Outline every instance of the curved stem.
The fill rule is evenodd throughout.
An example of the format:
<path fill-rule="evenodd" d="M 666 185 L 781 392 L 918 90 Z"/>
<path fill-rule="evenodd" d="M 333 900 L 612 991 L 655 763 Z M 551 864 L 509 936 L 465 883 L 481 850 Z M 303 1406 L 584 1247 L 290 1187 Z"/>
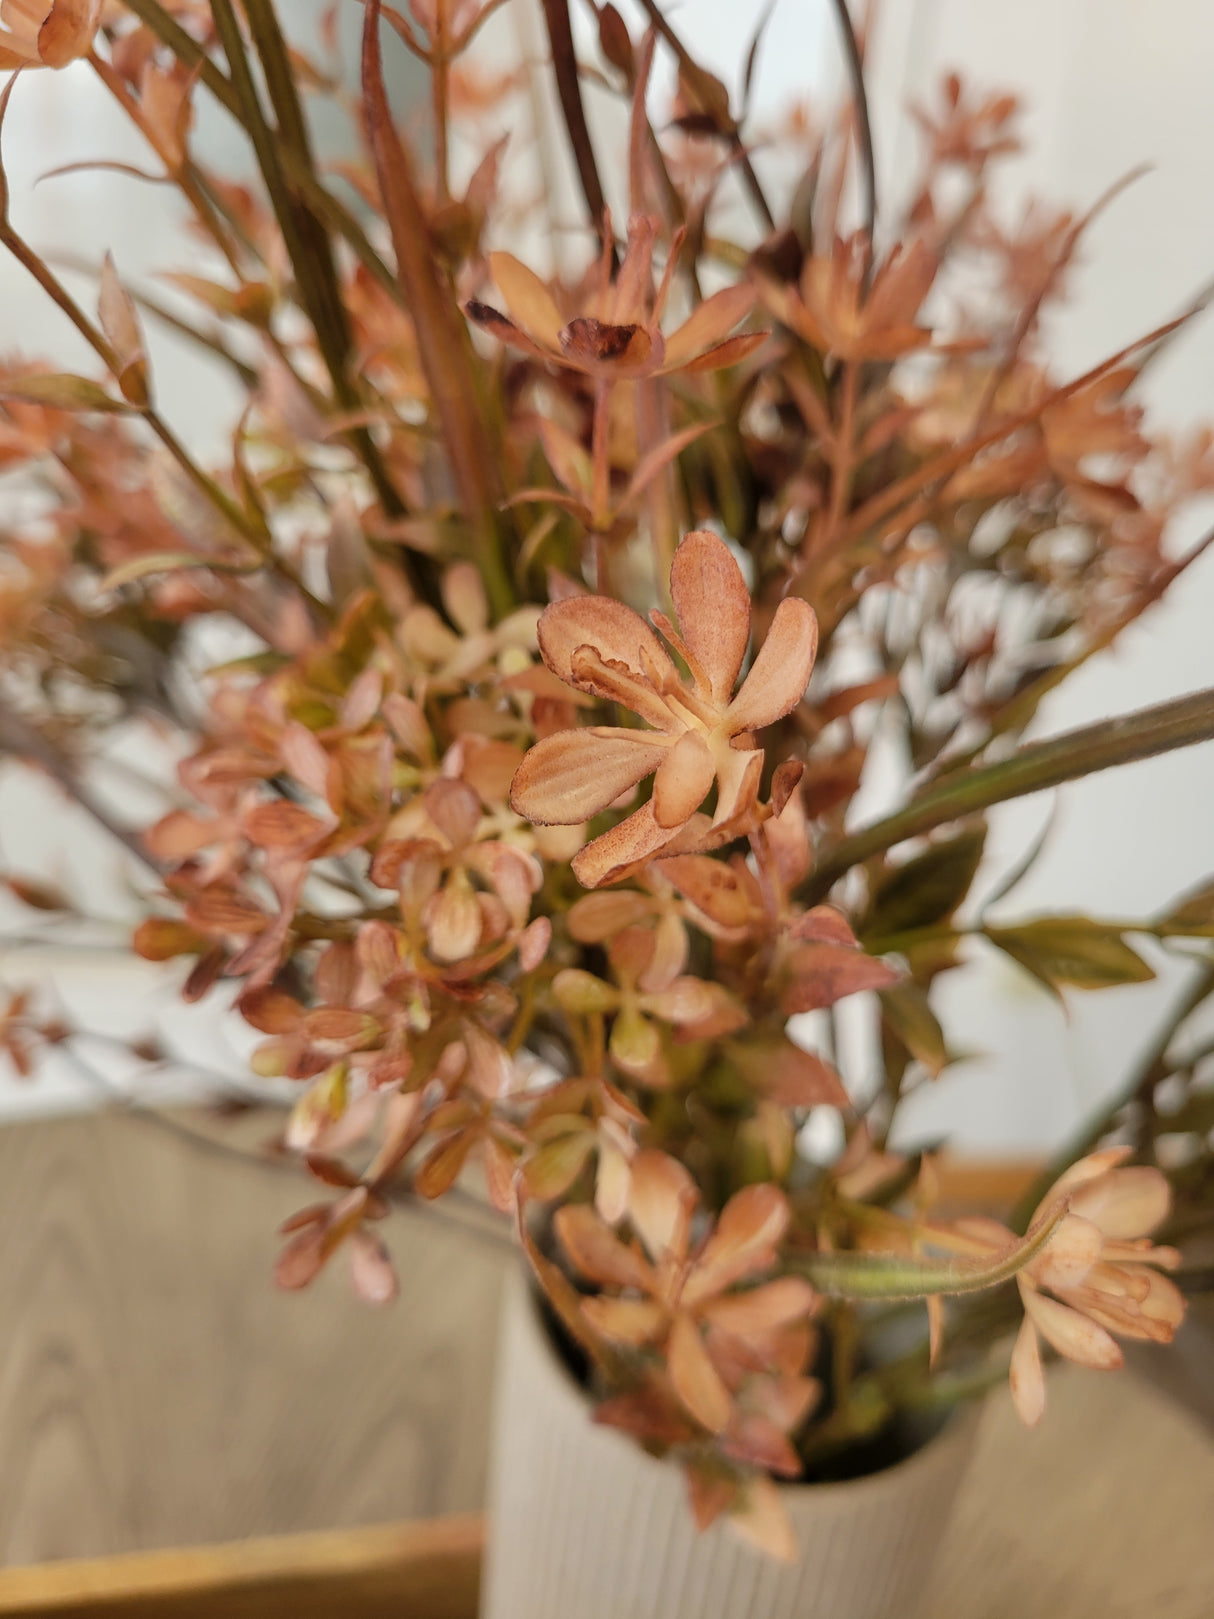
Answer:
<path fill-rule="evenodd" d="M 908 839 L 1000 803 L 1111 768 L 1214 738 L 1214 689 L 1209 689 L 1023 747 L 998 763 L 969 768 L 938 780 L 902 809 L 840 841 L 819 864 L 806 889 L 811 902 L 823 898 L 839 878 L 856 865 Z"/>

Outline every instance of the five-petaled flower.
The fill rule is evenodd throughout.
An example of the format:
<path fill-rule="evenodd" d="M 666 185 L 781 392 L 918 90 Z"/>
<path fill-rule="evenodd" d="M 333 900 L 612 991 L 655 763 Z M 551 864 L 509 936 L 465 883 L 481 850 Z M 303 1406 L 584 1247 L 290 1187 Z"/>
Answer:
<path fill-rule="evenodd" d="M 517 813 L 537 824 L 574 825 L 598 815 L 651 774 L 655 777 L 651 799 L 583 849 L 572 863 L 582 885 L 593 888 L 645 861 L 672 843 L 717 784 L 713 828 L 725 827 L 756 802 L 764 755 L 750 735 L 791 712 L 805 692 L 816 652 L 817 626 L 813 610 L 800 598 L 781 600 L 767 636 L 737 694 L 732 693 L 750 640 L 750 596 L 738 566 L 726 545 L 709 531 L 688 533 L 677 550 L 671 572 L 671 592 L 681 629 L 657 611 L 650 617 L 690 670 L 690 682 L 684 680 L 656 634 L 632 609 L 604 596 L 571 597 L 548 606 L 539 622 L 538 637 L 543 661 L 563 682 L 634 712 L 652 729 L 597 726 L 555 733 L 533 746 L 514 777 L 511 802 Z"/>
<path fill-rule="evenodd" d="M 545 282 L 511 254 L 499 251 L 488 255 L 490 267 L 507 307 L 508 315 L 476 300 L 465 305 L 469 318 L 505 343 L 532 356 L 597 377 L 618 380 L 687 371 L 715 370 L 739 362 L 766 338 L 766 331 L 729 335 L 754 304 L 754 289 L 741 281 L 705 299 L 668 338 L 659 325 L 678 249 L 677 241 L 669 256 L 666 272 L 655 296 L 652 283 L 652 252 L 659 222 L 652 215 L 638 215 L 630 222 L 627 249 L 616 279 L 610 277 L 610 260 L 606 260 L 599 290 L 587 309 L 566 321 Z"/>
<path fill-rule="evenodd" d="M 594 1331 L 612 1342 L 633 1349 L 661 1347 L 676 1397 L 700 1426 L 715 1434 L 725 1431 L 739 1414 L 729 1383 L 740 1351 L 752 1374 L 773 1371 L 774 1345 L 781 1330 L 807 1319 L 815 1303 L 814 1291 L 802 1278 L 784 1275 L 749 1286 L 775 1267 L 779 1245 L 789 1221 L 789 1207 L 783 1193 L 770 1183 L 747 1186 L 728 1201 L 705 1240 L 693 1244 L 692 1226 L 700 1195 L 683 1164 L 654 1148 L 639 1151 L 633 1160 L 627 1203 L 628 1218 L 645 1251 L 621 1239 L 591 1206 L 570 1203 L 557 1210 L 554 1222 L 558 1238 L 575 1269 L 607 1291 L 582 1299 L 581 1310 Z M 797 1376 L 790 1417 L 802 1416 L 815 1391 L 810 1380 Z"/>
<path fill-rule="evenodd" d="M 1170 1343 L 1184 1314 L 1184 1300 L 1176 1286 L 1155 1267 L 1174 1268 L 1180 1261 L 1175 1249 L 1153 1246 L 1148 1237 L 1167 1215 L 1171 1193 L 1163 1173 L 1149 1166 L 1122 1166 L 1129 1148 L 1111 1148 L 1078 1161 L 1051 1189 L 1034 1218 L 1066 1196 L 1069 1210 L 1043 1251 L 1020 1272 L 1017 1279 L 1025 1313 L 1011 1361 L 1011 1391 L 1020 1417 L 1028 1425 L 1035 1425 L 1044 1411 L 1045 1391 L 1038 1335 L 1068 1360 L 1097 1369 L 1117 1369 L 1124 1360 L 1115 1336 Z"/>
<path fill-rule="evenodd" d="M 0 0 L 0 71 L 34 66 L 61 68 L 88 54 L 100 23 L 104 0 L 22 0 Z"/>

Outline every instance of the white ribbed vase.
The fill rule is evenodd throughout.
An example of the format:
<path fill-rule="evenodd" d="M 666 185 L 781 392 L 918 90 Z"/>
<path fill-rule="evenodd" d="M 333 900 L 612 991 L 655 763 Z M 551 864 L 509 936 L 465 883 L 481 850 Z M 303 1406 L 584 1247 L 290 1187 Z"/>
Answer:
<path fill-rule="evenodd" d="M 589 1403 L 558 1356 L 521 1275 L 507 1289 L 502 1326 L 489 1492 L 489 1535 L 480 1619 L 913 1619 L 973 1445 L 977 1413 L 963 1413 L 909 1459 L 880 1473 L 842 1484 L 787 1486 L 785 1497 L 801 1554 L 792 1566 L 767 1558 L 721 1526 L 698 1533 L 688 1507 L 682 1474 L 675 1465 L 652 1458 L 625 1435 L 592 1422 Z"/>

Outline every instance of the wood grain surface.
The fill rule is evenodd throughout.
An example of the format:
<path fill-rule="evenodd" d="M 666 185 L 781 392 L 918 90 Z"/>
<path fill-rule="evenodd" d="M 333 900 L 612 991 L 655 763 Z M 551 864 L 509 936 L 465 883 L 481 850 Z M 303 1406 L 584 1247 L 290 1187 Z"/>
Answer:
<path fill-rule="evenodd" d="M 481 1504 L 502 1251 L 420 1216 L 401 1211 L 384 1227 L 402 1273 L 399 1302 L 377 1313 L 354 1301 L 340 1265 L 306 1294 L 283 1295 L 270 1282 L 277 1224 L 314 1194 L 295 1174 L 208 1153 L 119 1113 L 49 1120 L 0 1128 L 0 1564 L 22 1564 L 372 1523 L 474 1509 Z"/>

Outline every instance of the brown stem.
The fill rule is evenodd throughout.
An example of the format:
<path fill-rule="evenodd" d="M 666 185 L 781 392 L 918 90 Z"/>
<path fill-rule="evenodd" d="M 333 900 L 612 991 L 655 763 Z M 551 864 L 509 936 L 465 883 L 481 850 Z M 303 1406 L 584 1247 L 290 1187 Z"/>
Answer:
<path fill-rule="evenodd" d="M 0 701 L 0 749 L 40 768 L 54 780 L 65 794 L 150 871 L 159 876 L 161 871 L 159 864 L 150 856 L 135 832 L 116 823 L 82 782 L 75 766 L 65 753 L 29 721 Z"/>
<path fill-rule="evenodd" d="M 231 0 L 213 0 L 212 13 L 228 64 L 239 107 L 238 118 L 250 139 L 293 270 L 302 302 L 311 323 L 340 408 L 355 412 L 363 403 L 349 376 L 352 342 L 328 232 L 324 222 L 299 200 L 288 182 L 281 153 L 288 150 L 302 170 L 315 172 L 310 143 L 287 50 L 271 0 L 247 0 L 244 8 L 255 43 L 278 127 L 272 130 L 264 114 L 245 51 L 243 36 Z M 354 427 L 344 436 L 367 470 L 384 510 L 391 516 L 402 516 L 404 508 L 378 449 L 365 426 Z"/>
<path fill-rule="evenodd" d="M 573 153 L 580 183 L 592 227 L 605 247 L 606 203 L 585 114 L 567 0 L 543 0 L 544 17 L 552 56 L 553 70 L 563 117 Z M 611 243 L 613 270 L 616 264 L 615 247 Z"/>
<path fill-rule="evenodd" d="M 705 100 L 710 105 L 712 98 L 711 91 L 707 91 L 708 77 L 692 56 L 666 19 L 655 0 L 640 0 L 657 31 L 675 54 L 688 84 L 694 89 L 705 90 Z M 768 232 L 776 230 L 776 222 L 736 124 L 731 122 L 721 131 L 728 141 L 752 202 Z"/>
<path fill-rule="evenodd" d="M 498 514 L 500 501 L 496 459 L 480 399 L 467 326 L 435 252 L 410 158 L 393 122 L 384 84 L 379 32 L 380 0 L 368 0 L 363 36 L 362 76 L 367 134 L 394 248 L 401 291 L 414 323 L 419 354 L 450 461 L 460 501 L 477 543 L 477 557 L 494 611 L 503 615 L 513 604 L 513 592 L 502 554 Z"/>
<path fill-rule="evenodd" d="M 877 204 L 877 188 L 872 130 L 863 66 L 862 54 L 846 0 L 833 0 L 840 29 L 851 82 L 856 114 L 856 137 L 860 155 L 864 190 L 864 228 L 868 243 L 863 266 L 863 285 L 866 292 L 870 283 L 873 263 Z"/>

